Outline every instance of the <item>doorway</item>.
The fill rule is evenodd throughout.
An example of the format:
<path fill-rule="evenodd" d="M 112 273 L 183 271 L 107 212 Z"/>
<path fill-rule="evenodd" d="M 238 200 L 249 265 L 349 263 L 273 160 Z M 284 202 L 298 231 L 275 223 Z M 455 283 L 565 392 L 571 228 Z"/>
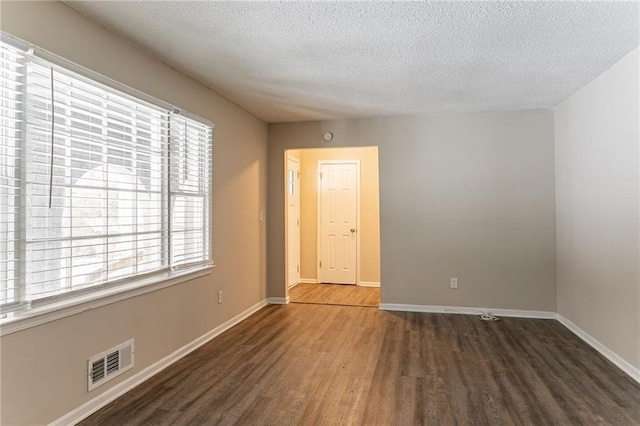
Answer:
<path fill-rule="evenodd" d="M 380 280 L 378 154 L 377 147 L 356 147 L 352 148 L 322 148 L 285 150 L 285 230 L 287 275 L 286 280 L 286 294 L 292 303 L 315 303 L 366 306 L 379 306 Z M 295 165 L 288 160 L 292 157 L 299 160 L 298 190 L 299 222 L 295 227 L 295 212 L 291 198 L 295 196 L 295 180 L 293 191 L 290 184 L 290 170 L 295 170 Z M 296 233 L 299 237 L 298 250 L 296 254 L 294 241 Z M 297 277 L 298 282 L 294 284 L 290 277 Z M 299 267 L 294 273 L 296 258 Z"/>

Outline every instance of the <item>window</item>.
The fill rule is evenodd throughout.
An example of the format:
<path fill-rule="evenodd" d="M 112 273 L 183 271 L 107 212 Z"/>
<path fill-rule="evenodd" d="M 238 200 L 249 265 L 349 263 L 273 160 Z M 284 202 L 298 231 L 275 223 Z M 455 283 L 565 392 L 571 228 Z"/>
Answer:
<path fill-rule="evenodd" d="M 288 195 L 294 195 L 295 191 L 295 186 L 294 171 L 290 169 L 287 172 L 287 189 Z"/>
<path fill-rule="evenodd" d="M 0 44 L 0 94 L 0 302 L 3 312 L 27 309 L 32 303 L 47 303 L 60 298 L 141 280 L 153 275 L 167 274 L 176 269 L 204 265 L 211 262 L 209 230 L 212 126 L 169 106 L 141 99 L 90 78 L 4 43 Z"/>

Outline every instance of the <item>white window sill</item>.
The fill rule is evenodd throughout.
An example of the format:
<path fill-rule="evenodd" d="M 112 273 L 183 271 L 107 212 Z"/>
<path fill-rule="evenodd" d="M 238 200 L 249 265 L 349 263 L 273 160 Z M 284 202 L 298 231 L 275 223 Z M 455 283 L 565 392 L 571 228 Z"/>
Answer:
<path fill-rule="evenodd" d="M 56 320 L 144 294 L 155 291 L 204 276 L 209 275 L 214 265 L 206 265 L 183 271 L 164 274 L 146 280 L 106 289 L 63 300 L 23 311 L 18 311 L 8 318 L 0 320 L 0 336 L 6 335 L 40 325 Z"/>

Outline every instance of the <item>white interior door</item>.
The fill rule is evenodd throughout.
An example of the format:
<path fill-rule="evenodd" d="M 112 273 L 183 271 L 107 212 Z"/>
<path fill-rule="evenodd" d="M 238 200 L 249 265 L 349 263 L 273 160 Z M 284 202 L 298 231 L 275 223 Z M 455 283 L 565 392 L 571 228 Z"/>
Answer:
<path fill-rule="evenodd" d="M 322 283 L 357 284 L 357 210 L 358 200 L 357 185 L 359 166 L 357 162 L 338 162 L 328 163 L 319 163 L 320 179 L 318 227 L 319 231 L 319 269 L 318 276 Z"/>
<path fill-rule="evenodd" d="M 299 175 L 300 167 L 299 160 L 293 157 L 288 157 L 287 162 L 286 186 L 287 194 L 287 233 L 288 239 L 287 243 L 288 247 L 287 254 L 287 285 L 291 287 L 299 283 L 300 279 L 300 205 L 299 182 Z"/>

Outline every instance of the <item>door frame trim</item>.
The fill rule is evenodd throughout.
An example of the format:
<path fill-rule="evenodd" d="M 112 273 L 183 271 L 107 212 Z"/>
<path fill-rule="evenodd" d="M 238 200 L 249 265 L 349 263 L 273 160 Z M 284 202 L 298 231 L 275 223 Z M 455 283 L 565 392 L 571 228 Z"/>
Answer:
<path fill-rule="evenodd" d="M 300 272 L 301 260 L 301 241 L 300 224 L 298 224 L 298 245 L 297 243 L 298 251 L 298 266 L 299 268 L 296 275 L 297 281 L 296 283 L 290 286 L 289 283 L 289 258 L 288 235 L 290 231 L 289 227 L 288 208 L 288 193 L 287 182 L 288 162 L 291 160 L 298 163 L 299 172 L 301 172 L 301 162 L 299 158 L 287 153 L 285 160 L 284 174 L 285 176 L 284 182 L 285 214 L 285 287 L 289 289 L 300 283 L 301 271 Z M 297 175 L 294 179 L 297 179 L 298 201 L 297 212 L 299 221 L 301 218 L 301 204 L 300 181 Z"/>
<path fill-rule="evenodd" d="M 361 255 L 360 244 L 360 228 L 361 224 L 360 211 L 361 200 L 360 179 L 361 169 L 360 160 L 318 160 L 317 169 L 317 198 L 316 203 L 317 207 L 316 224 L 316 238 L 317 242 L 316 253 L 317 282 L 322 284 L 322 272 L 319 265 L 322 251 L 321 226 L 320 222 L 322 215 L 321 211 L 322 189 L 320 176 L 321 170 L 321 166 L 325 164 L 356 164 L 356 274 L 355 285 L 360 286 L 361 268 L 360 259 Z"/>

